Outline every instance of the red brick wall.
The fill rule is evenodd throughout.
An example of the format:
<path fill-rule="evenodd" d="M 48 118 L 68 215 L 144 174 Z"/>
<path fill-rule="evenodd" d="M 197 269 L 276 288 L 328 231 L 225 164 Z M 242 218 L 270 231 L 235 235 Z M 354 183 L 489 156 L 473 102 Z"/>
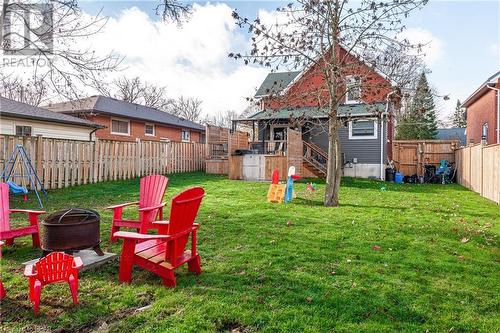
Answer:
<path fill-rule="evenodd" d="M 180 128 L 167 126 L 159 124 L 155 124 L 155 136 L 150 136 L 145 134 L 145 122 L 130 120 L 130 135 L 123 135 L 111 134 L 111 117 L 103 115 L 97 115 L 93 116 L 86 116 L 86 119 L 107 127 L 106 128 L 97 130 L 96 133 L 97 138 L 109 140 L 128 141 L 135 141 L 137 137 L 143 140 L 160 141 L 160 138 L 166 138 L 176 142 L 181 142 L 181 135 L 182 129 Z M 190 142 L 200 142 L 201 136 L 199 131 L 190 130 Z M 122 119 L 117 117 L 115 118 Z"/>
<path fill-rule="evenodd" d="M 482 127 L 484 123 L 488 123 L 488 130 L 487 143 L 489 144 L 496 143 L 496 136 L 495 132 L 496 126 L 496 92 L 490 89 L 489 91 L 482 96 L 467 108 L 467 143 L 469 144 L 473 138 L 474 143 L 481 143 Z"/>
<path fill-rule="evenodd" d="M 323 65 L 319 64 L 312 67 L 299 78 L 299 80 L 292 84 L 286 94 L 283 96 L 272 97 L 264 100 L 264 108 L 268 108 L 273 109 L 302 107 L 309 106 L 328 106 L 328 97 L 329 95 L 324 82 L 324 75 L 322 71 Z M 357 75 L 361 77 L 362 83 L 362 101 L 366 103 L 381 102 L 385 102 L 387 96 L 392 90 L 390 82 L 367 66 L 366 64 L 346 52 L 343 48 L 339 48 L 338 55 L 341 59 L 345 59 L 345 69 L 341 76 Z M 340 86 L 338 90 L 338 97 L 344 99 L 345 86 Z"/>

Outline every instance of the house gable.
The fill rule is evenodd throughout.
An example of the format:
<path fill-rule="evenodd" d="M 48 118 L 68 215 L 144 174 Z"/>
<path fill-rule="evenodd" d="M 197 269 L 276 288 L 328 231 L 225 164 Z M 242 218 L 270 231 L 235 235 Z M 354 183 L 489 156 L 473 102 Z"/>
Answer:
<path fill-rule="evenodd" d="M 325 86 L 323 77 L 322 64 L 318 63 L 306 69 L 300 74 L 290 84 L 281 94 L 263 98 L 263 109 L 275 109 L 318 106 L 323 107 L 328 106 L 328 92 Z M 342 75 L 344 78 L 351 75 L 360 77 L 361 81 L 361 102 L 365 103 L 384 102 L 387 96 L 391 91 L 391 84 L 388 79 L 376 71 L 364 62 L 348 52 L 344 48 L 338 47 L 338 57 L 345 58 L 346 69 Z M 340 85 L 338 91 L 338 96 L 345 101 L 344 93 L 346 86 Z"/>

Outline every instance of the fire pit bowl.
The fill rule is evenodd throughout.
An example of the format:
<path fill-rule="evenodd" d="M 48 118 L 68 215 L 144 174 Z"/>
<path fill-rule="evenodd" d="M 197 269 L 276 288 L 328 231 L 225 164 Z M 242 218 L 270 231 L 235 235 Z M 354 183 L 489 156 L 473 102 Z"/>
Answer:
<path fill-rule="evenodd" d="M 45 254 L 55 251 L 63 251 L 69 253 L 85 249 L 91 248 L 100 256 L 105 255 L 100 248 L 100 215 L 94 210 L 78 208 L 69 209 L 58 211 L 50 215 L 42 221 L 44 229 L 42 237 L 42 248 Z"/>

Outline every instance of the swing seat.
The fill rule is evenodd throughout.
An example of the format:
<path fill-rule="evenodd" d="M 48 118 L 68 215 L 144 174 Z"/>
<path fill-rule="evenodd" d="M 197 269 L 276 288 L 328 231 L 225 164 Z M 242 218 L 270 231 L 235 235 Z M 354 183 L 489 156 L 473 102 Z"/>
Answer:
<path fill-rule="evenodd" d="M 7 181 L 7 183 L 9 186 L 10 191 L 14 194 L 20 194 L 20 193 L 24 194 L 28 194 L 28 192 L 27 188 L 19 185 L 12 181 Z"/>

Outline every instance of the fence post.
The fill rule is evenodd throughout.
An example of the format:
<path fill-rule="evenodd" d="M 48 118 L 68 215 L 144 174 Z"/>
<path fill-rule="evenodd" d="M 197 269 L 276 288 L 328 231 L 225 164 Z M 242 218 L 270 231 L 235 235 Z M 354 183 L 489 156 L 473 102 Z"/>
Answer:
<path fill-rule="evenodd" d="M 43 176 L 42 157 L 43 159 L 44 154 L 42 154 L 43 150 L 43 146 L 42 135 L 38 134 L 37 136 L 36 145 L 36 153 L 34 154 L 36 162 L 36 172 L 42 184 L 44 183 Z M 36 188 L 40 189 L 38 183 Z"/>

